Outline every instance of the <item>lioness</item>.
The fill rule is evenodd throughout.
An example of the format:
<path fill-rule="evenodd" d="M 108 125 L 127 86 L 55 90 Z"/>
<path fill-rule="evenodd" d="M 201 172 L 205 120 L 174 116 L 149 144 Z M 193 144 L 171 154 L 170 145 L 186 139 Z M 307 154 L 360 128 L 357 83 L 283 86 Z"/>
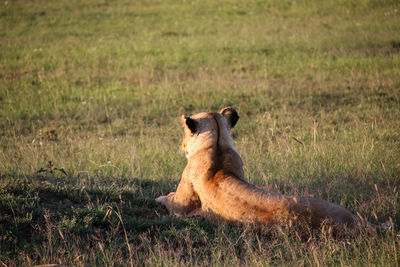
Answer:
<path fill-rule="evenodd" d="M 239 118 L 237 111 L 232 108 L 228 107 L 223 109 L 219 113 L 213 112 L 203 112 L 190 117 L 182 116 L 182 122 L 184 126 L 184 135 L 182 143 L 188 162 L 183 172 L 181 180 L 176 191 L 164 196 L 157 197 L 156 201 L 163 203 L 170 211 L 178 215 L 190 216 L 197 215 L 215 219 L 220 219 L 234 222 L 271 224 L 305 224 L 317 229 L 323 221 L 328 221 L 334 225 L 344 225 L 353 226 L 359 222 L 359 218 L 346 209 L 335 204 L 323 200 L 307 197 L 289 196 L 260 189 L 250 184 L 245 181 L 241 158 L 233 146 L 230 131 L 236 124 Z"/>

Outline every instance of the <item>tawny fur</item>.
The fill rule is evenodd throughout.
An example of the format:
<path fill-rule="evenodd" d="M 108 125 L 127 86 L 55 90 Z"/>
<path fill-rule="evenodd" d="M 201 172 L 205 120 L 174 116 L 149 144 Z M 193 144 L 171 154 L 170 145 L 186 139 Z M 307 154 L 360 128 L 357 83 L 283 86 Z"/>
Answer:
<path fill-rule="evenodd" d="M 235 126 L 238 116 L 236 110 L 227 107 L 219 113 L 210 112 L 197 114 L 190 117 L 181 116 L 185 131 L 182 145 L 188 160 L 187 165 L 183 172 L 181 180 L 176 191 L 166 196 L 160 196 L 156 200 L 164 204 L 169 210 L 177 215 L 189 216 L 198 215 L 213 219 L 247 223 L 278 224 L 305 224 L 315 228 L 319 227 L 323 221 L 329 221 L 337 226 L 345 224 L 351 226 L 359 222 L 359 219 L 346 209 L 335 204 L 315 198 L 291 196 L 265 191 L 245 182 L 241 159 L 233 145 L 229 130 Z"/>

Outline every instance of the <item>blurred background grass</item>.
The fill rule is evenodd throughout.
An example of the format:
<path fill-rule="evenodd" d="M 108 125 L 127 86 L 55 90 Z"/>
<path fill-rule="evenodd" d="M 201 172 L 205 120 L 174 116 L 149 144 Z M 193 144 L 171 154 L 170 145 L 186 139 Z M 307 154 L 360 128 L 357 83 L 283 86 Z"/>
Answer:
<path fill-rule="evenodd" d="M 167 215 L 166 210 L 154 203 L 153 198 L 174 190 L 186 162 L 179 146 L 182 132 L 178 116 L 207 110 L 214 111 L 229 105 L 238 109 L 241 119 L 232 133 L 235 144 L 244 161 L 246 175 L 251 183 L 283 193 L 311 195 L 338 203 L 376 223 L 390 219 L 400 223 L 398 188 L 400 184 L 400 24 L 398 1 L 126 1 L 4 1 L 0 3 L 0 186 L 1 190 L 0 239 L 0 260 L 8 265 L 55 261 L 72 265 L 127 264 L 123 259 L 128 257 L 138 264 L 220 264 L 241 263 L 246 265 L 263 264 L 381 264 L 398 263 L 399 247 L 398 236 L 364 237 L 348 247 L 328 240 L 310 244 L 296 239 L 288 246 L 261 235 L 265 242 L 255 245 L 260 234 L 241 228 L 218 226 L 200 219 L 178 219 Z M 128 240 L 122 238 L 117 206 L 127 226 Z M 175 246 L 186 250 L 196 250 L 198 254 L 182 254 L 170 249 Z M 43 248 L 55 247 L 69 251 L 68 255 L 48 251 Z M 238 239 L 245 241 L 227 248 L 221 244 Z M 82 235 L 89 237 L 90 245 L 75 240 Z M 63 242 L 62 233 L 71 234 L 71 240 Z M 317 246 L 327 247 L 326 252 L 313 250 Z M 134 258 L 135 244 L 142 247 Z M 149 234 L 138 239 L 137 234 L 144 231 Z M 97 249 L 104 240 L 103 253 Z"/>

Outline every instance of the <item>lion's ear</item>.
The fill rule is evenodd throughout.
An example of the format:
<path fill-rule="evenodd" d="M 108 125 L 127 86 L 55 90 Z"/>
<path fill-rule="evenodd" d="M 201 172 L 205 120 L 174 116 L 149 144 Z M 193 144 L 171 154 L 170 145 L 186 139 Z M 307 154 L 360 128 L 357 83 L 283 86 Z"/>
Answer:
<path fill-rule="evenodd" d="M 193 119 L 187 116 L 182 115 L 181 119 L 185 126 L 186 125 L 188 127 L 191 132 L 191 133 L 195 133 L 196 132 L 198 127 L 198 123 Z"/>
<path fill-rule="evenodd" d="M 233 128 L 236 124 L 239 119 L 239 116 L 236 110 L 230 107 L 225 107 L 227 108 L 223 108 L 220 112 L 220 114 L 224 116 L 227 120 L 230 126 L 230 128 Z"/>

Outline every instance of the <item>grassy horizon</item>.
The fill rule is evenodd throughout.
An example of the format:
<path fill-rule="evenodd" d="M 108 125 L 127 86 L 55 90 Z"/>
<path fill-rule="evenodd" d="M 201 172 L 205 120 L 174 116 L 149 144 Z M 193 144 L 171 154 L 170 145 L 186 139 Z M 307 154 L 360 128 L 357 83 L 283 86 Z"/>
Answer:
<path fill-rule="evenodd" d="M 0 5 L 0 265 L 12 266 L 57 263 L 74 266 L 165 265 L 233 265 L 399 266 L 400 244 L 399 228 L 400 216 L 400 8 L 398 1 L 214 1 L 160 1 L 156 0 L 126 1 L 2 1 Z M 273 230 L 257 229 L 244 225 L 218 224 L 199 218 L 176 218 L 155 202 L 155 197 L 175 190 L 186 162 L 180 147 L 182 132 L 179 117 L 203 111 L 216 111 L 230 105 L 239 111 L 240 119 L 232 133 L 234 144 L 242 158 L 247 180 L 260 187 L 281 193 L 313 196 L 339 204 L 375 224 L 391 220 L 398 226 L 395 230 L 381 235 L 366 233 L 337 240 L 326 233 L 303 239 L 285 227 Z"/>

